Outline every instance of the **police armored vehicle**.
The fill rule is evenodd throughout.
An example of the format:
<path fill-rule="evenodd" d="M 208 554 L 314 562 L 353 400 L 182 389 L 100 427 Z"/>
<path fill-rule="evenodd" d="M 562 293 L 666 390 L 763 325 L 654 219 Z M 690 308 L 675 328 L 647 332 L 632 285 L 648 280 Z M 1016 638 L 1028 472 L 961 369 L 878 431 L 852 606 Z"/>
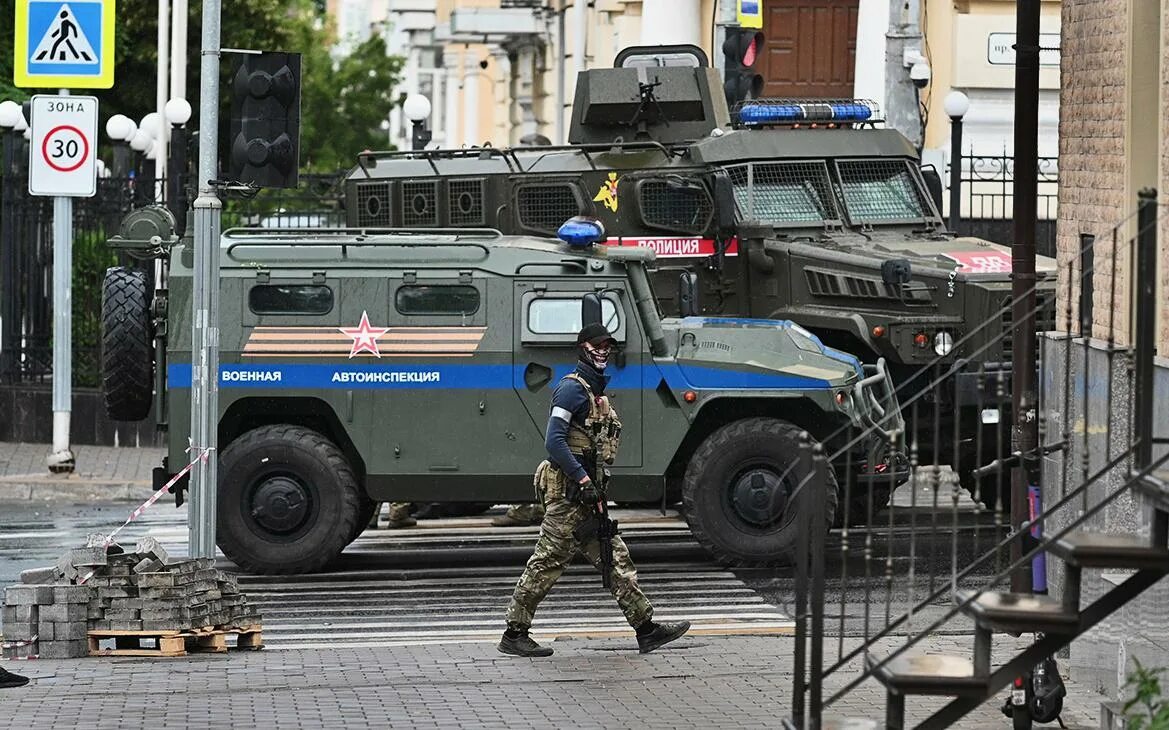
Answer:
<path fill-rule="evenodd" d="M 578 77 L 567 146 L 465 149 L 363 154 L 347 180 L 346 214 L 352 226 L 491 226 L 510 234 L 549 235 L 570 215 L 592 215 L 604 222 L 611 246 L 652 246 L 659 259 L 653 275 L 664 312 L 678 311 L 674 293 L 679 267 L 699 275 L 704 315 L 791 319 L 827 343 L 871 363 L 885 357 L 903 403 L 919 391 L 917 421 L 929 434 L 918 443 L 921 463 L 953 463 L 950 446 L 934 455 L 934 444 L 953 445 L 956 428 L 960 444 L 957 464 L 965 485 L 992 507 L 1007 479 L 977 489 L 970 471 L 1008 450 L 1011 343 L 1011 256 L 1005 247 L 948 232 L 939 212 L 940 184 L 930 192 L 915 147 L 896 130 L 877 128 L 880 113 L 872 103 L 846 100 L 820 103 L 752 101 L 730 113 L 717 74 L 698 47 L 631 47 L 618 56 L 615 68 L 586 70 Z M 1053 324 L 1054 261 L 1039 258 L 1040 332 Z M 935 393 L 928 386 L 961 359 L 969 364 Z M 934 407 L 942 409 L 935 434 Z"/>
<path fill-rule="evenodd" d="M 491 230 L 364 229 L 230 230 L 222 235 L 218 531 L 220 549 L 246 570 L 269 573 L 313 571 L 332 561 L 369 521 L 375 501 L 499 502 L 532 500 L 532 470 L 540 458 L 553 387 L 576 363 L 575 337 L 583 321 L 601 321 L 620 343 L 607 374 L 625 427 L 608 494 L 616 502 L 654 502 L 680 494 L 694 535 L 714 556 L 731 564 L 760 564 L 787 559 L 797 538 L 791 496 L 804 474 L 798 437 L 805 430 L 839 458 L 873 467 L 859 481 L 904 481 L 903 463 L 886 452 L 904 425 L 882 360 L 870 366 L 831 348 L 789 321 L 660 316 L 647 271 L 656 256 L 650 248 L 593 246 L 603 230 L 594 220 L 566 223 L 563 240 L 503 235 Z M 144 271 L 118 267 L 107 272 L 104 297 L 107 409 L 119 419 L 143 418 L 154 405 L 167 425 L 168 454 L 155 486 L 186 465 L 190 416 L 192 248 L 175 238 L 169 213 L 154 207 L 131 213 L 111 245 L 142 257 L 167 256 L 170 270 L 167 290 L 151 298 Z M 832 516 L 838 497 L 833 479 L 824 499 Z"/>

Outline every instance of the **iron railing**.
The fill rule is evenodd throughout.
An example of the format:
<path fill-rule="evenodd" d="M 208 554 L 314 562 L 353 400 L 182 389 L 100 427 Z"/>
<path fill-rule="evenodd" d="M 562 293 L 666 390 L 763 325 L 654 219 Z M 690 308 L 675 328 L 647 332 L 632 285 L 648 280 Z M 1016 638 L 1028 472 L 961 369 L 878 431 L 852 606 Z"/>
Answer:
<path fill-rule="evenodd" d="M 906 450 L 912 476 L 901 486 L 890 467 L 888 480 L 874 479 L 870 465 L 844 463 L 811 441 L 803 446 L 800 484 L 790 500 L 802 531 L 794 568 L 795 668 L 791 727 L 820 728 L 829 716 L 845 720 L 850 697 L 864 682 L 881 681 L 888 688 L 906 668 L 905 660 L 942 634 L 974 658 L 967 668 L 979 690 L 905 699 L 906 692 L 887 689 L 886 726 L 946 727 L 984 702 L 1155 582 L 1160 575 L 1135 564 L 1132 577 L 1080 609 L 1080 571 L 1059 571 L 1045 562 L 1055 543 L 1080 530 L 1107 531 L 1118 509 L 1126 516 L 1125 531 L 1141 521 L 1138 493 L 1156 494 L 1152 523 L 1144 525 L 1152 545 L 1164 547 L 1169 531 L 1169 481 L 1156 476 L 1169 457 L 1153 433 L 1156 392 L 1153 388 L 1157 205 L 1148 195 L 1141 199 L 1136 239 L 1124 241 L 1133 216 L 1100 234 L 1066 278 L 1054 317 L 1038 327 L 1056 329 L 1041 336 L 1039 450 L 1026 455 L 1012 451 L 1010 410 L 999 406 L 1011 389 L 1009 369 L 972 368 L 960 359 L 939 357 L 914 386 L 903 382 L 899 391 L 906 422 L 904 442 L 888 441 L 889 451 Z M 992 634 L 972 609 L 993 591 L 1006 590 L 1008 583 L 1057 596 L 1076 617 L 1074 629 L 1012 639 L 995 638 L 997 665 L 991 663 Z M 1134 260 L 1138 291 L 1133 329 L 1125 318 L 1130 294 L 1126 286 L 1111 287 L 1108 323 L 1094 334 L 1075 312 L 1079 281 L 1091 281 L 1094 271 L 1126 272 Z M 954 344 L 959 353 L 967 341 L 996 349 L 1021 330 L 1016 323 L 988 340 L 969 331 Z M 998 318 L 978 326 L 997 329 L 1015 302 L 1008 297 Z M 823 511 L 833 490 L 839 494 L 835 521 Z M 961 413 L 972 406 L 979 422 L 963 423 Z M 1027 508 L 1012 517 L 1012 499 Z M 979 353 L 966 351 L 963 355 L 974 363 Z M 1042 303 L 1030 317 L 1043 318 Z M 865 719 L 880 719 L 876 709 Z"/>

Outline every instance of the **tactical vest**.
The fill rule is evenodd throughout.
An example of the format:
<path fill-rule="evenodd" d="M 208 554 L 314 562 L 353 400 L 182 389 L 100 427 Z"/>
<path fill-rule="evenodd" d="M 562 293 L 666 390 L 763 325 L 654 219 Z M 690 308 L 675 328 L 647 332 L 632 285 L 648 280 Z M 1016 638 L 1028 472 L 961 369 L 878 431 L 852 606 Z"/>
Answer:
<path fill-rule="evenodd" d="M 594 453 L 606 463 L 612 464 L 618 451 L 622 426 L 615 409 L 612 405 L 608 396 L 595 396 L 587 381 L 574 371 L 565 376 L 578 382 L 584 389 L 589 402 L 589 413 L 582 427 L 574 422 L 570 422 L 566 440 L 570 451 L 575 455 L 580 456 Z"/>

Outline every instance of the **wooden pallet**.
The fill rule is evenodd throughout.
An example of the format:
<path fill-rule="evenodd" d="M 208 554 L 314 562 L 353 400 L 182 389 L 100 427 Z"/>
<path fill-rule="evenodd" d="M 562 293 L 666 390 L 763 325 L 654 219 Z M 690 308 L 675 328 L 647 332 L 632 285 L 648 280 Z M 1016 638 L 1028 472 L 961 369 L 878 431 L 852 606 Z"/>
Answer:
<path fill-rule="evenodd" d="M 209 627 L 180 631 L 88 631 L 89 656 L 120 656 L 179 657 L 194 653 L 226 653 L 229 649 L 246 650 L 258 650 L 263 648 L 261 627 L 257 625 L 245 627 Z M 101 641 L 113 639 L 115 648 L 101 648 Z M 229 647 L 227 636 L 235 636 L 234 646 Z"/>

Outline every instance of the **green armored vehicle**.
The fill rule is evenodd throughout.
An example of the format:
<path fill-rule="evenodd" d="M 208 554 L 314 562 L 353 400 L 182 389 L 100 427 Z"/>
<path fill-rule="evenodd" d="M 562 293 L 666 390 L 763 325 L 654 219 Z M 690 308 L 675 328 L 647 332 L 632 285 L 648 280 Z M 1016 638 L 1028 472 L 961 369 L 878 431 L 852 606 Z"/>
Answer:
<path fill-rule="evenodd" d="M 939 212 L 940 185 L 931 193 L 913 145 L 896 130 L 877 128 L 878 112 L 872 104 L 854 101 L 753 101 L 730 114 L 718 78 L 700 49 L 692 47 L 637 47 L 622 52 L 615 68 L 588 70 L 579 75 L 567 146 L 465 149 L 363 154 L 346 182 L 346 213 L 350 226 L 492 226 L 508 234 L 548 235 L 573 215 L 594 215 L 605 224 L 610 246 L 651 246 L 659 256 L 653 275 L 663 311 L 678 312 L 674 283 L 681 268 L 699 275 L 704 315 L 791 319 L 817 335 L 825 343 L 871 363 L 885 357 L 903 404 L 961 360 L 969 362 L 957 378 L 917 399 L 920 462 L 956 465 L 966 487 L 975 490 L 971 470 L 993 460 L 1009 435 L 1011 258 L 1007 248 L 947 231 Z M 1054 260 L 1039 258 L 1039 331 L 1053 327 Z M 999 493 L 985 485 L 979 492 L 989 506 Z"/>
<path fill-rule="evenodd" d="M 784 321 L 660 316 L 647 272 L 656 257 L 650 248 L 593 246 L 602 229 L 592 220 L 566 223 L 564 241 L 481 230 L 230 230 L 222 236 L 219 546 L 245 570 L 278 573 L 317 570 L 336 557 L 369 521 L 375 501 L 503 502 L 532 500 L 532 470 L 543 456 L 543 434 L 553 387 L 575 365 L 575 336 L 583 321 L 603 321 L 620 343 L 610 368 L 611 392 L 626 425 L 608 496 L 618 503 L 682 498 L 694 535 L 715 557 L 732 564 L 759 564 L 785 560 L 797 535 L 789 499 L 804 473 L 797 439 L 805 429 L 837 456 L 868 469 L 854 486 L 905 480 L 904 459 L 886 452 L 904 425 L 882 361 L 870 366 L 823 345 L 799 326 Z M 166 255 L 170 265 L 169 288 L 150 301 L 144 271 L 114 267 L 105 279 L 106 356 L 109 410 L 119 418 L 142 418 L 152 405 L 163 409 L 169 452 L 157 484 L 187 462 L 191 373 L 191 247 L 176 239 L 167 213 L 152 207 L 132 214 L 111 244 L 144 257 Z M 153 377 L 163 402 L 152 403 L 151 389 L 132 384 Z M 838 499 L 834 485 L 824 497 L 831 516 Z M 688 297 L 691 280 L 678 285 Z"/>

